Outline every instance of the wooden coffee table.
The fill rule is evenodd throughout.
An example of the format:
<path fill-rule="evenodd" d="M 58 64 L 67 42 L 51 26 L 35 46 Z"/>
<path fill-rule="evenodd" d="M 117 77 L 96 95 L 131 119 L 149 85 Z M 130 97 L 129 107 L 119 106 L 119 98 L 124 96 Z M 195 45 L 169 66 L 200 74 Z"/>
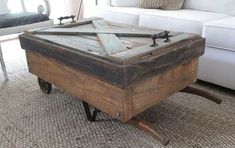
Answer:
<path fill-rule="evenodd" d="M 26 32 L 20 36 L 21 47 L 26 50 L 27 59 L 29 71 L 37 76 L 40 87 L 43 93 L 49 94 L 52 88 L 52 84 L 81 99 L 89 122 L 95 121 L 96 114 L 100 111 L 104 112 L 119 120 L 133 124 L 143 129 L 158 139 L 164 145 L 168 144 L 170 140 L 159 134 L 146 122 L 135 119 L 135 116 L 146 110 L 179 91 L 197 94 L 213 100 L 218 103 L 222 101 L 208 93 L 189 86 L 197 80 L 198 62 L 198 58 L 204 53 L 205 39 L 193 34 L 177 33 L 151 29 L 108 22 L 100 18 L 92 18 L 75 22 Z M 96 108 L 91 113 L 90 105 Z"/>

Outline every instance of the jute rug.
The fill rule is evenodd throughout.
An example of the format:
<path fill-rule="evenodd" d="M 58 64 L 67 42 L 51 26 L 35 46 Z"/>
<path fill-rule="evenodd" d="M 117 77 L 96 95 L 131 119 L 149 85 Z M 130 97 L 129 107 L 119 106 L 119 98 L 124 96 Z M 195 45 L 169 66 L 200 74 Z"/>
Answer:
<path fill-rule="evenodd" d="M 88 148 L 93 147 L 97 148 L 116 147 L 152 148 L 163 147 L 160 143 L 144 132 L 131 125 L 125 124 L 113 119 L 109 116 L 103 113 L 99 113 L 98 118 L 98 122 L 90 123 L 86 120 L 84 112 L 79 99 L 72 96 L 54 87 L 52 94 L 48 95 L 42 94 L 37 83 L 37 78 L 27 71 L 27 65 L 25 60 L 24 51 L 20 49 L 19 44 L 17 40 L 7 42 L 2 44 L 5 59 L 10 81 L 6 83 L 3 80 L 3 76 L 0 70 L 0 148 L 14 147 L 21 148 L 35 148 L 40 147 L 44 148 L 55 147 L 70 147 L 74 148 L 81 147 Z M 234 92 L 229 90 L 202 83 L 200 83 L 195 86 L 209 90 L 223 99 L 223 103 L 219 106 L 213 102 L 197 96 L 182 93 L 178 93 L 143 113 L 139 115 L 139 118 L 143 118 L 154 124 L 156 129 L 164 134 L 172 140 L 167 147 L 181 148 L 182 147 L 218 147 L 235 148 L 235 97 Z"/>

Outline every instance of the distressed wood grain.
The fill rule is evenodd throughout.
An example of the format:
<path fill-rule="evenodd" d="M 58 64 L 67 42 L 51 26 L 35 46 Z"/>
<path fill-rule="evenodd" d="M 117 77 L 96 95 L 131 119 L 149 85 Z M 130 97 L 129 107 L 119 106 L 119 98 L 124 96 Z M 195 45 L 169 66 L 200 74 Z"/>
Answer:
<path fill-rule="evenodd" d="M 161 73 L 177 65 L 193 58 L 199 57 L 204 53 L 205 41 L 206 40 L 197 35 L 192 34 L 176 33 L 172 32 L 171 42 L 164 43 L 164 39 L 157 39 L 158 47 L 150 47 L 152 43 L 152 38 L 126 37 L 121 37 L 119 38 L 115 37 L 118 41 L 120 45 L 125 46 L 126 49 L 121 48 L 117 48 L 116 43 L 112 42 L 112 38 L 105 37 L 106 42 L 111 52 L 107 53 L 99 39 L 95 36 L 77 35 L 48 35 L 28 34 L 26 33 L 20 36 L 21 45 L 23 49 L 31 50 L 39 53 L 47 57 L 53 58 L 68 66 L 88 73 L 95 76 L 97 78 L 111 84 L 121 88 L 126 88 L 134 82 L 145 77 Z M 117 29 L 137 31 L 135 30 L 144 31 L 152 31 L 154 30 L 141 27 L 118 24 L 115 24 L 103 21 L 101 18 L 97 20 L 91 20 L 94 24 L 86 24 L 69 28 L 70 29 L 76 28 L 77 29 L 94 29 L 94 25 L 99 29 Z M 112 46 L 114 46 L 116 50 L 111 50 Z M 63 30 L 65 28 L 59 28 Z"/>
<path fill-rule="evenodd" d="M 107 113 L 113 117 L 123 121 L 123 104 L 124 90 L 104 82 L 96 78 L 92 75 L 90 75 L 79 70 L 77 70 L 67 66 L 60 62 L 54 59 L 46 57 L 45 56 L 32 51 L 26 50 L 27 61 L 28 63 L 29 71 L 39 77 L 53 84 L 57 87 L 66 91 L 67 92 L 92 105 L 104 112 Z"/>
<path fill-rule="evenodd" d="M 59 61 L 56 60 L 37 53 L 33 51 L 27 50 L 26 51 L 27 60 L 30 72 L 62 89 L 84 101 L 85 101 L 99 109 L 115 118 L 124 122 L 128 121 L 130 119 L 139 113 L 156 104 L 177 92 L 196 81 L 197 77 L 198 59 L 193 59 L 181 64 L 179 64 L 165 72 L 151 76 L 146 77 L 143 79 L 134 82 L 133 84 L 126 88 L 121 88 L 96 78 L 95 76 L 73 68 L 67 66 Z"/>
<path fill-rule="evenodd" d="M 198 58 L 195 58 L 181 64 L 179 64 L 164 72 L 150 76 L 147 76 L 140 80 L 133 82 L 133 84 L 126 89 L 126 96 L 124 106 L 124 119 L 128 121 L 130 119 L 136 115 L 157 104 L 163 100 L 168 98 L 168 97 L 181 90 L 189 85 L 194 83 L 197 79 L 198 63 Z"/>
<path fill-rule="evenodd" d="M 97 34 L 98 37 L 101 43 L 104 47 L 108 55 L 111 55 L 115 53 L 121 52 L 127 50 L 127 48 L 122 43 L 116 35 L 112 34 Z M 93 23 L 94 27 L 98 29 L 108 29 L 109 27 L 108 23 L 103 20 L 94 20 Z"/>
<path fill-rule="evenodd" d="M 145 31 L 138 30 L 120 29 L 85 29 L 78 29 L 74 28 L 64 29 L 63 30 L 60 28 L 51 28 L 53 29 L 48 29 L 37 31 L 32 32 L 36 34 L 54 35 L 89 35 L 94 36 L 98 34 L 113 34 L 117 36 L 126 37 L 145 37 L 149 38 L 154 34 L 160 33 L 161 32 Z"/>

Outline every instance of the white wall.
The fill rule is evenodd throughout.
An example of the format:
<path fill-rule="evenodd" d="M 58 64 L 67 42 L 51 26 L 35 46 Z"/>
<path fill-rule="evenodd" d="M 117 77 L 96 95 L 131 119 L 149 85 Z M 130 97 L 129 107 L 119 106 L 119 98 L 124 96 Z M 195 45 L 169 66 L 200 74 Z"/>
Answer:
<path fill-rule="evenodd" d="M 78 8 L 80 3 L 80 0 L 49 0 L 51 5 L 51 17 L 55 20 L 60 17 L 62 16 L 73 15 L 77 15 Z"/>

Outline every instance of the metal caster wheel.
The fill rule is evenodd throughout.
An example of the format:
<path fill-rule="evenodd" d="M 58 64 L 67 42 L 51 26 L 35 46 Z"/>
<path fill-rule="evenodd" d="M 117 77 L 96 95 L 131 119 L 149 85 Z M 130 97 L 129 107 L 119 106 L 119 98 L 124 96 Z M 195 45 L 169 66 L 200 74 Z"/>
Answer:
<path fill-rule="evenodd" d="M 50 94 L 52 90 L 52 86 L 51 83 L 48 82 L 40 78 L 38 78 L 38 83 L 42 92 L 45 94 Z"/>

